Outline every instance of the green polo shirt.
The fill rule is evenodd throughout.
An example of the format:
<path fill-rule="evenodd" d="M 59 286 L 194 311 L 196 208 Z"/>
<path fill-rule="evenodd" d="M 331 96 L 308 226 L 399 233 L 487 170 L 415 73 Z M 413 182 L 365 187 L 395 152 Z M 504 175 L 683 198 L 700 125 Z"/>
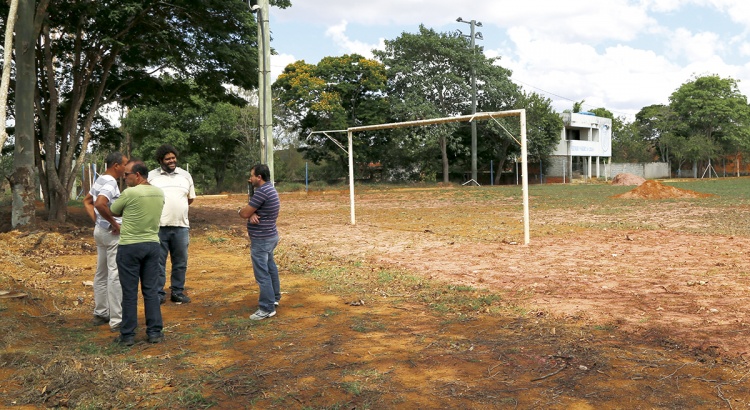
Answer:
<path fill-rule="evenodd" d="M 161 189 L 151 185 L 141 184 L 124 190 L 120 196 L 111 206 L 112 214 L 121 214 L 122 218 L 119 245 L 126 245 L 147 242 L 159 242 L 158 232 L 160 220 L 164 203 L 164 195 Z"/>

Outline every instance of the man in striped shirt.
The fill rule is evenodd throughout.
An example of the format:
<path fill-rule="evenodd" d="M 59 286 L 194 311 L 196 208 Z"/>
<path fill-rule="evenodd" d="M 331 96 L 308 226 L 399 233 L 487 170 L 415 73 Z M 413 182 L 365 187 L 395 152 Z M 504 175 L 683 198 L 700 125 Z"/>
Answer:
<path fill-rule="evenodd" d="M 95 224 L 94 237 L 97 249 L 97 265 L 93 283 L 94 297 L 95 302 L 93 324 L 98 325 L 109 324 L 112 331 L 116 331 L 121 327 L 122 303 L 122 293 L 116 260 L 120 231 L 121 218 L 114 216 L 110 210 L 110 206 L 120 195 L 118 180 L 123 176 L 128 160 L 122 153 L 117 151 L 109 154 L 105 160 L 107 167 L 105 173 L 97 178 L 83 201 L 84 207 L 89 216 Z"/>
<path fill-rule="evenodd" d="M 278 193 L 269 181 L 270 177 L 270 171 L 267 165 L 262 164 L 253 166 L 250 172 L 250 182 L 254 188 L 254 192 L 247 205 L 237 211 L 240 216 L 248 220 L 247 225 L 248 234 L 251 241 L 251 260 L 256 281 L 260 289 L 258 310 L 250 316 L 250 320 L 261 320 L 274 316 L 281 297 L 278 268 L 274 260 L 274 251 L 278 243 L 279 239 L 276 223 L 280 208 L 280 203 Z"/>

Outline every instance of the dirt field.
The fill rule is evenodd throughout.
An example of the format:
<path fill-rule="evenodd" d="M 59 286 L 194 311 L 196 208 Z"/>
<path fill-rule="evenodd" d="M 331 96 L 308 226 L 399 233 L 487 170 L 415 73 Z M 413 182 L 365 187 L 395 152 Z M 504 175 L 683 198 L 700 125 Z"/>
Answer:
<path fill-rule="evenodd" d="M 163 305 L 167 341 L 149 346 L 141 333 L 130 350 L 112 346 L 113 333 L 90 325 L 93 292 L 84 282 L 92 280 L 95 257 L 90 225 L 80 209 L 72 209 L 69 224 L 44 227 L 32 232 L 0 233 L 0 289 L 27 294 L 24 298 L 0 299 L 0 406 L 103 408 L 286 408 L 321 409 L 458 408 L 621 409 L 750 408 L 748 317 L 750 290 L 750 229 L 746 228 L 750 206 L 744 203 L 724 209 L 707 195 L 646 183 L 641 187 L 601 187 L 591 191 L 596 201 L 566 204 L 562 188 L 531 188 L 531 244 L 524 246 L 520 191 L 517 187 L 364 189 L 356 194 L 357 225 L 349 225 L 349 191 L 336 191 L 282 194 L 281 242 L 277 258 L 281 269 L 283 298 L 276 317 L 257 323 L 246 319 L 257 307 L 257 287 L 252 279 L 243 222 L 235 213 L 245 196 L 201 197 L 191 207 L 192 234 L 187 289 L 194 303 Z M 571 193 L 588 187 L 569 186 Z"/>

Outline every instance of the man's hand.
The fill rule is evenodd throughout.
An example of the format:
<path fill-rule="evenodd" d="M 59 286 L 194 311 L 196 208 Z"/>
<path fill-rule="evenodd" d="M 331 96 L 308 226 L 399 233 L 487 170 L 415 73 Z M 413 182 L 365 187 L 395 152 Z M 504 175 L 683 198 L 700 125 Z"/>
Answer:
<path fill-rule="evenodd" d="M 249 222 L 252 224 L 259 224 L 259 217 L 257 213 L 253 213 L 249 218 Z"/>
<path fill-rule="evenodd" d="M 121 228 L 120 224 L 115 223 L 110 225 L 110 232 L 115 235 L 119 235 L 120 233 L 120 228 Z"/>

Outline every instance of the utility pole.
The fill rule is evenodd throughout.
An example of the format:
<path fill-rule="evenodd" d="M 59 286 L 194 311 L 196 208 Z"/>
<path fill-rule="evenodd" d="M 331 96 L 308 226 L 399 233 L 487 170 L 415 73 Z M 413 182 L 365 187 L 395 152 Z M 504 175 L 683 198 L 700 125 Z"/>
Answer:
<path fill-rule="evenodd" d="M 478 181 L 477 164 L 477 138 L 476 121 L 472 120 L 471 123 L 471 169 L 472 181 L 477 185 L 479 185 Z M 460 36 L 469 37 L 470 39 L 471 48 L 474 54 L 476 53 L 475 43 L 475 39 L 483 39 L 482 32 L 475 32 L 475 27 L 482 27 L 482 23 L 475 20 L 466 21 L 460 17 L 455 21 L 470 24 L 470 36 L 462 34 Z M 471 72 L 472 94 L 472 115 L 476 114 L 477 104 L 476 68 L 474 60 L 472 61 Z"/>
<path fill-rule="evenodd" d="M 274 183 L 273 132 L 272 105 L 271 79 L 270 66 L 270 38 L 269 15 L 269 0 L 249 0 L 250 10 L 256 13 L 258 25 L 258 55 L 259 61 L 258 66 L 259 78 L 258 97 L 261 152 L 260 163 L 268 165 L 270 172 L 270 182 Z"/>

